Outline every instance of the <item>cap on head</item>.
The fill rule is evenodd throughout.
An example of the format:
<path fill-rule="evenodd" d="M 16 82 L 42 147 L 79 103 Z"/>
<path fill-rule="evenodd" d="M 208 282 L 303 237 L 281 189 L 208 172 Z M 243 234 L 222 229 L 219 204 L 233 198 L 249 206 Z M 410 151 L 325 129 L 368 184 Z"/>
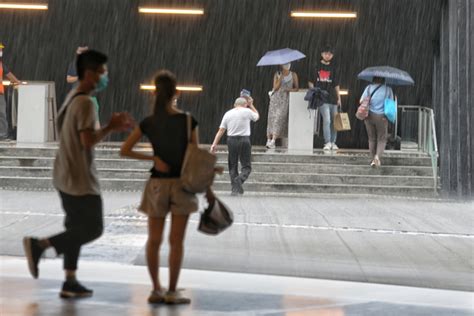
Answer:
<path fill-rule="evenodd" d="M 242 89 L 240 93 L 240 96 L 243 97 L 249 97 L 251 96 L 251 92 L 250 91 L 246 89 Z"/>
<path fill-rule="evenodd" d="M 247 104 L 247 100 L 245 99 L 246 98 L 240 97 L 236 99 L 234 103 L 235 106 L 246 106 Z"/>

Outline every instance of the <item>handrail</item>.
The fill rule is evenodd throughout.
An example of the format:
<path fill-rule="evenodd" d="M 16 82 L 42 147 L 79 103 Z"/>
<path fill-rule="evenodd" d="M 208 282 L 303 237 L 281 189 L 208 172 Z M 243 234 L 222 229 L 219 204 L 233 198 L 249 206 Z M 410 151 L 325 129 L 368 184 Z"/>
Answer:
<path fill-rule="evenodd" d="M 437 141 L 435 120 L 434 111 L 430 108 L 417 105 L 400 105 L 397 107 L 403 111 L 401 112 L 410 111 L 418 111 L 418 149 L 430 155 L 432 165 L 434 185 L 433 189 L 437 193 L 438 183 L 438 161 L 439 155 Z"/>

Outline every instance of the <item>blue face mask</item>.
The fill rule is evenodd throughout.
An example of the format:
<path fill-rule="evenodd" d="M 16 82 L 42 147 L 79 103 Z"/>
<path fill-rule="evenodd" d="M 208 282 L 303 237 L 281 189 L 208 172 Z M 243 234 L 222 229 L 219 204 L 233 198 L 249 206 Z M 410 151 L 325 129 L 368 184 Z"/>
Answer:
<path fill-rule="evenodd" d="M 109 81 L 108 75 L 109 74 L 105 73 L 100 76 L 100 79 L 96 86 L 95 91 L 98 92 L 105 90 L 107 88 Z"/>

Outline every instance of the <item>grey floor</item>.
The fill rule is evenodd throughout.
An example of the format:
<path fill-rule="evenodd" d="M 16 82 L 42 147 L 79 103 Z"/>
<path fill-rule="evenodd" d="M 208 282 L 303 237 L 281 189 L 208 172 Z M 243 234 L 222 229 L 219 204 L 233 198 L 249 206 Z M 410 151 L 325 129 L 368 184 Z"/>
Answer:
<path fill-rule="evenodd" d="M 81 263 L 80 277 L 83 283 L 94 290 L 94 297 L 85 299 L 71 300 L 58 299 L 58 292 L 61 285 L 61 259 L 47 259 L 40 262 L 40 280 L 33 280 L 26 270 L 26 261 L 20 258 L 0 257 L 0 315 L 40 316 L 45 315 L 84 316 L 97 315 L 105 316 L 138 315 L 179 316 L 183 315 L 212 316 L 228 315 L 241 316 L 274 315 L 297 316 L 328 316 L 385 315 L 389 316 L 412 315 L 425 316 L 440 315 L 465 316 L 474 314 L 473 293 L 360 283 L 259 275 L 183 270 L 180 279 L 182 294 L 192 300 L 190 305 L 185 306 L 149 305 L 146 301 L 150 288 L 146 269 L 142 267 L 105 262 L 86 261 Z M 167 269 L 161 269 L 161 276 L 166 280 Z"/>
<path fill-rule="evenodd" d="M 184 268 L 213 271 L 240 272 L 389 284 L 467 291 L 474 291 L 474 210 L 472 202 L 339 196 L 323 196 L 312 198 L 250 196 L 233 197 L 223 194 L 222 198 L 234 212 L 236 222 L 229 230 L 216 237 L 205 236 L 197 232 L 198 214 L 193 214 L 188 230 Z M 139 265 L 144 265 L 143 249 L 146 239 L 146 218 L 135 210 L 140 197 L 140 193 L 118 192 L 105 192 L 104 196 L 106 225 L 105 232 L 100 239 L 85 247 L 82 252 L 82 260 L 114 262 Z M 25 235 L 45 236 L 61 231 L 63 218 L 58 196 L 53 192 L 34 192 L 0 191 L 0 255 L 23 256 L 20 239 Z M 162 249 L 162 262 L 166 265 L 167 244 Z"/>

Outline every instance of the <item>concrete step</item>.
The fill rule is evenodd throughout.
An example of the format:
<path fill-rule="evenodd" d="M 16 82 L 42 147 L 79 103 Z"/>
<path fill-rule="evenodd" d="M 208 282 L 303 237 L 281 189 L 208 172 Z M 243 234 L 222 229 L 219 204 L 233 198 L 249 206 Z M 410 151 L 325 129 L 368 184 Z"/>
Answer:
<path fill-rule="evenodd" d="M 251 164 L 253 172 L 270 173 L 280 172 L 289 173 L 333 174 L 362 175 L 370 174 L 371 175 L 387 175 L 410 176 L 432 176 L 432 166 L 392 166 L 384 165 L 380 168 L 376 169 L 371 168 L 367 165 L 333 164 L 286 163 L 255 162 Z M 52 167 L 55 159 L 51 157 L 5 157 L 0 157 L 0 166 L 7 167 Z M 104 169 L 136 169 L 148 171 L 151 166 L 151 162 L 125 159 L 107 159 L 99 158 L 95 160 L 97 168 Z M 227 169 L 227 161 L 221 160 L 217 164 Z"/>
<path fill-rule="evenodd" d="M 281 149 L 269 151 L 255 145 L 252 157 L 252 174 L 244 186 L 247 193 L 259 194 L 274 193 L 280 195 L 331 193 L 356 194 L 374 194 L 410 196 L 434 196 L 431 161 L 426 154 L 414 152 L 388 151 L 382 160 L 382 167 L 377 169 L 370 168 L 367 150 L 341 150 L 337 152 L 325 153 L 321 150 L 314 150 L 313 154 L 289 153 Z M 40 147 L 9 145 L 0 145 L 0 184 L 1 188 L 46 189 L 52 189 L 52 168 L 58 144 L 50 144 Z M 119 143 L 112 144 L 96 148 L 96 162 L 103 190 L 125 190 L 140 191 L 143 187 L 143 183 L 149 176 L 150 162 L 119 158 Z M 228 191 L 230 186 L 228 173 L 216 177 L 215 190 Z M 218 153 L 218 164 L 227 169 L 227 154 L 223 145 Z M 145 144 L 139 144 L 137 149 L 151 154 L 151 148 Z"/>
<path fill-rule="evenodd" d="M 431 186 L 421 187 L 412 186 L 376 185 L 364 186 L 351 184 L 341 185 L 303 183 L 296 184 L 284 183 L 253 183 L 249 182 L 244 185 L 244 189 L 248 192 L 256 194 L 284 194 L 290 192 L 294 194 L 367 194 L 400 196 L 423 197 L 432 197 L 436 195 L 434 190 Z M 40 178 L 34 177 L 8 177 L 0 176 L 0 189 L 7 189 L 34 190 L 53 190 L 52 181 L 51 177 L 44 177 Z M 128 179 L 126 182 L 121 179 L 101 179 L 101 189 L 107 191 L 141 191 L 145 183 L 146 179 Z M 215 181 L 213 188 L 217 191 L 230 191 L 230 186 L 228 182 Z"/>
<path fill-rule="evenodd" d="M 252 161 L 255 162 L 294 163 L 343 164 L 366 165 L 370 162 L 366 153 L 352 153 L 348 152 L 340 153 L 325 153 L 321 151 L 311 155 L 302 155 L 283 153 L 268 152 L 264 153 L 257 152 L 252 154 Z M 423 154 L 414 155 L 410 154 L 405 156 L 387 154 L 382 159 L 383 165 L 402 166 L 431 166 L 431 160 L 427 155 Z M 27 148 L 15 147 L 11 148 L 5 147 L 0 147 L 0 156 L 13 157 L 54 157 L 57 150 L 56 148 Z M 118 149 L 97 149 L 95 152 L 96 158 L 107 158 L 120 159 Z M 221 152 L 217 154 L 218 160 L 227 161 L 227 152 Z M 142 148 L 142 152 L 151 152 L 150 149 Z"/>
<path fill-rule="evenodd" d="M 248 180 L 248 183 L 285 183 L 294 184 L 303 183 L 326 184 L 349 184 L 370 185 L 429 186 L 433 181 L 433 177 L 405 176 L 391 176 L 371 174 L 372 169 L 367 168 L 367 175 L 327 174 L 295 173 L 290 173 L 276 172 L 272 173 L 264 172 L 253 172 Z M 24 177 L 28 178 L 35 177 L 41 178 L 46 177 L 52 177 L 52 167 L 0 167 L 0 175 L 7 177 Z M 126 182 L 129 179 L 147 179 L 150 173 L 145 169 L 104 169 L 98 168 L 99 177 L 105 179 L 121 179 Z M 229 182 L 229 174 L 226 172 L 225 174 L 216 176 L 216 181 Z M 344 172 L 343 168 L 338 171 Z"/>

